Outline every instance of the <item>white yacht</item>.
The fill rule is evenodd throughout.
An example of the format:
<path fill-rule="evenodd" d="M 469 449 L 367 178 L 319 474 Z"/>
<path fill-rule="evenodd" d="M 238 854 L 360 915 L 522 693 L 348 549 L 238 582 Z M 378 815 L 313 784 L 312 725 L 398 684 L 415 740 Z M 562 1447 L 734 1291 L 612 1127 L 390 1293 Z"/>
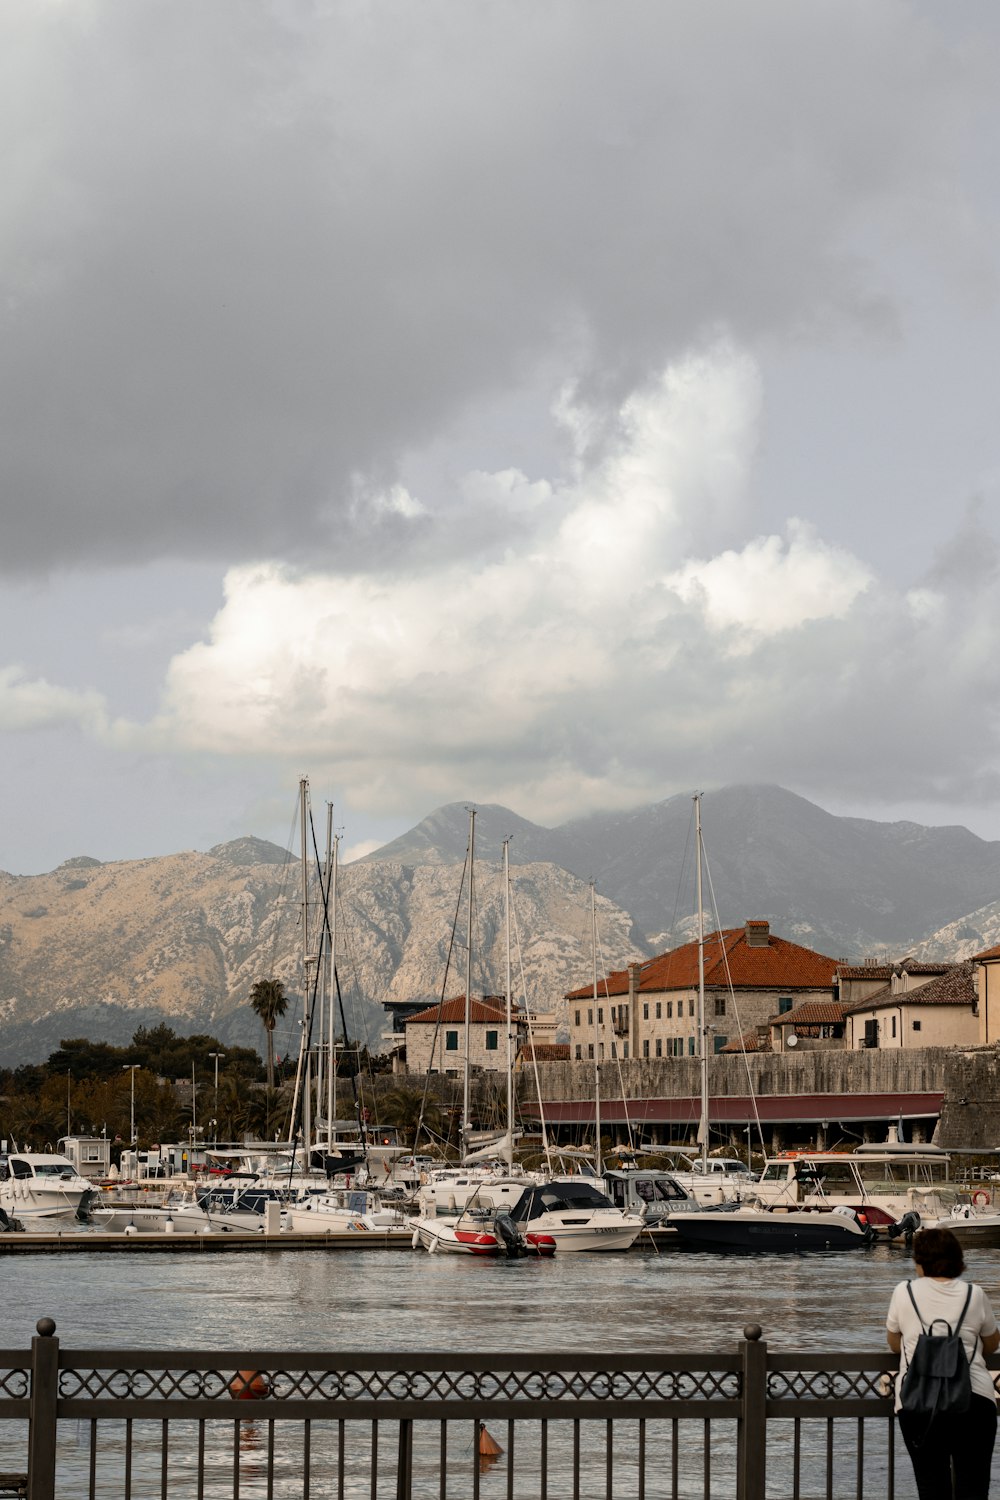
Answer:
<path fill-rule="evenodd" d="M 377 1193 L 363 1190 L 350 1190 L 310 1196 L 301 1202 L 289 1205 L 283 1216 L 283 1228 L 286 1232 L 310 1234 L 337 1233 L 374 1233 L 393 1238 L 408 1238 L 412 1236 L 412 1226 L 397 1206 L 383 1201 Z"/>
<path fill-rule="evenodd" d="M 526 1186 L 510 1211 L 510 1220 L 525 1239 L 533 1235 L 547 1236 L 554 1240 L 558 1257 L 574 1252 L 627 1250 L 634 1244 L 644 1227 L 644 1220 L 639 1214 L 627 1213 L 616 1207 L 591 1179 L 576 1176 L 563 1179 L 552 1179 Z"/>
<path fill-rule="evenodd" d="M 84 1215 L 97 1194 L 93 1183 L 80 1175 L 68 1159 L 57 1154 L 20 1151 L 0 1156 L 0 1206 L 10 1218 L 15 1218 L 27 1227 L 49 1220 L 70 1219 Z"/>
<path fill-rule="evenodd" d="M 960 1199 L 959 1187 L 950 1179 L 950 1158 L 947 1152 L 933 1145 L 884 1143 L 860 1146 L 855 1152 L 790 1152 L 768 1159 L 761 1177 L 744 1196 L 765 1207 L 796 1209 L 802 1207 L 825 1210 L 842 1204 L 864 1212 L 869 1223 L 880 1232 L 910 1213 L 917 1212 L 922 1222 L 939 1221 L 950 1214 Z"/>

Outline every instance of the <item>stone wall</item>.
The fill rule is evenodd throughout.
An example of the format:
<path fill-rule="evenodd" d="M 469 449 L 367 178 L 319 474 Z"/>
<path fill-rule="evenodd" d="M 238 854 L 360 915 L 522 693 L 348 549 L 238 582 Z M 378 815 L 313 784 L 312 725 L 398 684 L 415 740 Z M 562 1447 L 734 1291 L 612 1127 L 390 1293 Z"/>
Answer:
<path fill-rule="evenodd" d="M 942 1091 L 945 1095 L 938 1138 L 942 1146 L 1000 1147 L 1000 1051 L 994 1047 L 960 1050 L 941 1048 L 904 1051 L 817 1051 L 801 1053 L 714 1057 L 709 1060 L 709 1094 L 722 1096 L 777 1095 L 920 1092 Z M 622 1060 L 621 1075 L 626 1097 L 697 1097 L 700 1093 L 700 1060 Z M 581 1100 L 593 1097 L 594 1075 L 590 1065 L 566 1062 L 538 1065 L 543 1100 Z M 602 1070 L 602 1096 L 611 1097 L 619 1092 L 617 1065 L 604 1063 Z"/>

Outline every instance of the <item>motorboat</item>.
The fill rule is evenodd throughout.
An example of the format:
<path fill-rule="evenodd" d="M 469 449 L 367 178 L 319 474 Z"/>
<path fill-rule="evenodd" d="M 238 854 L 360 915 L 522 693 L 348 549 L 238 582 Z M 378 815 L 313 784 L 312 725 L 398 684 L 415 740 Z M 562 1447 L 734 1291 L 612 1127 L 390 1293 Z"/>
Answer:
<path fill-rule="evenodd" d="M 54 1154 L 19 1151 L 0 1155 L 0 1206 L 9 1217 L 18 1219 L 27 1228 L 47 1220 L 71 1219 L 85 1216 L 98 1191 L 91 1181 L 81 1176 L 66 1157 Z"/>
<path fill-rule="evenodd" d="M 282 1228 L 285 1232 L 311 1234 L 338 1233 L 375 1233 L 392 1238 L 412 1237 L 412 1225 L 397 1205 L 383 1200 L 377 1192 L 362 1190 L 350 1190 L 321 1195 L 310 1195 L 304 1201 L 289 1206 L 283 1216 Z"/>
<path fill-rule="evenodd" d="M 677 1215 L 674 1224 L 681 1245 L 698 1249 L 773 1252 L 862 1248 L 875 1241 L 875 1231 L 863 1214 L 843 1205 L 832 1209 L 741 1207 L 728 1212 L 707 1211 Z"/>
<path fill-rule="evenodd" d="M 579 1175 L 563 1179 L 550 1179 L 528 1185 L 510 1211 L 510 1219 L 525 1239 L 533 1234 L 548 1236 L 554 1240 L 557 1254 L 591 1251 L 628 1250 L 644 1229 L 644 1219 L 637 1214 L 623 1211 L 592 1180 Z"/>
<path fill-rule="evenodd" d="M 510 1170 L 505 1162 L 498 1162 L 483 1167 L 441 1168 L 432 1172 L 429 1179 L 420 1189 L 419 1204 L 422 1216 L 431 1216 L 435 1214 L 454 1215 L 474 1203 L 479 1207 L 496 1210 L 510 1209 L 533 1179 L 530 1174 Z"/>
<path fill-rule="evenodd" d="M 525 1232 L 506 1210 L 495 1211 L 487 1208 L 468 1208 L 456 1217 L 422 1216 L 409 1220 L 413 1247 L 422 1246 L 431 1253 L 459 1254 L 486 1257 L 532 1255 L 546 1257 L 555 1254 L 557 1246 L 554 1236 L 534 1228 Z"/>
<path fill-rule="evenodd" d="M 938 1146 L 903 1143 L 885 1143 L 859 1146 L 855 1152 L 789 1152 L 767 1159 L 761 1178 L 748 1192 L 748 1202 L 765 1207 L 828 1209 L 841 1205 L 863 1211 L 870 1224 L 883 1234 L 908 1213 L 917 1212 L 922 1222 L 945 1219 L 961 1200 L 961 1193 L 950 1177 L 950 1155 Z"/>
<path fill-rule="evenodd" d="M 700 1212 L 704 1206 L 695 1195 L 686 1188 L 675 1174 L 655 1168 L 624 1167 L 605 1170 L 601 1183 L 614 1206 L 628 1213 L 640 1216 L 644 1222 L 644 1233 L 654 1233 L 657 1238 L 676 1238 L 676 1230 L 672 1222 L 673 1217 L 682 1213 Z M 717 1204 L 717 1211 L 736 1208 L 736 1201 Z"/>
<path fill-rule="evenodd" d="M 735 1157 L 706 1157 L 704 1161 L 678 1156 L 671 1171 L 674 1180 L 699 1203 L 705 1205 L 741 1202 L 753 1191 L 756 1179 L 746 1163 Z"/>

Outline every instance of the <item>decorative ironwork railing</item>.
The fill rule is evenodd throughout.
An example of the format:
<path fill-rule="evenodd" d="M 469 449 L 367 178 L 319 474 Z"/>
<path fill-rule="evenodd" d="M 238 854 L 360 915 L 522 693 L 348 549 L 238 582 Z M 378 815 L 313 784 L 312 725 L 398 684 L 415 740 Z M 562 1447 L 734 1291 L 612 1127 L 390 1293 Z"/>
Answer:
<path fill-rule="evenodd" d="M 51 1320 L 42 1319 L 30 1351 L 0 1351 L 0 1495 L 25 1493 L 33 1500 L 193 1496 L 200 1500 L 320 1496 L 348 1500 L 477 1500 L 481 1494 L 509 1500 L 702 1496 L 744 1500 L 824 1494 L 902 1500 L 910 1480 L 908 1463 L 897 1472 L 891 1381 L 896 1359 L 886 1351 L 862 1354 L 770 1352 L 754 1324 L 731 1353 L 514 1355 L 246 1352 L 72 1350 L 61 1347 Z"/>

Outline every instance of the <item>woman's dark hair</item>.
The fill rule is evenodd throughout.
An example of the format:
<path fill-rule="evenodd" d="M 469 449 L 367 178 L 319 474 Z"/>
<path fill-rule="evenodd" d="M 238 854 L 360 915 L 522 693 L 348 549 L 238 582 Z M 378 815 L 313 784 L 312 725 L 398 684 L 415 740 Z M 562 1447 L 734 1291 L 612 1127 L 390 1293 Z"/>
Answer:
<path fill-rule="evenodd" d="M 925 1276 L 954 1279 L 965 1270 L 965 1263 L 960 1243 L 952 1231 L 945 1228 L 929 1228 L 919 1230 L 914 1236 L 912 1248 L 913 1259 L 921 1268 Z"/>

